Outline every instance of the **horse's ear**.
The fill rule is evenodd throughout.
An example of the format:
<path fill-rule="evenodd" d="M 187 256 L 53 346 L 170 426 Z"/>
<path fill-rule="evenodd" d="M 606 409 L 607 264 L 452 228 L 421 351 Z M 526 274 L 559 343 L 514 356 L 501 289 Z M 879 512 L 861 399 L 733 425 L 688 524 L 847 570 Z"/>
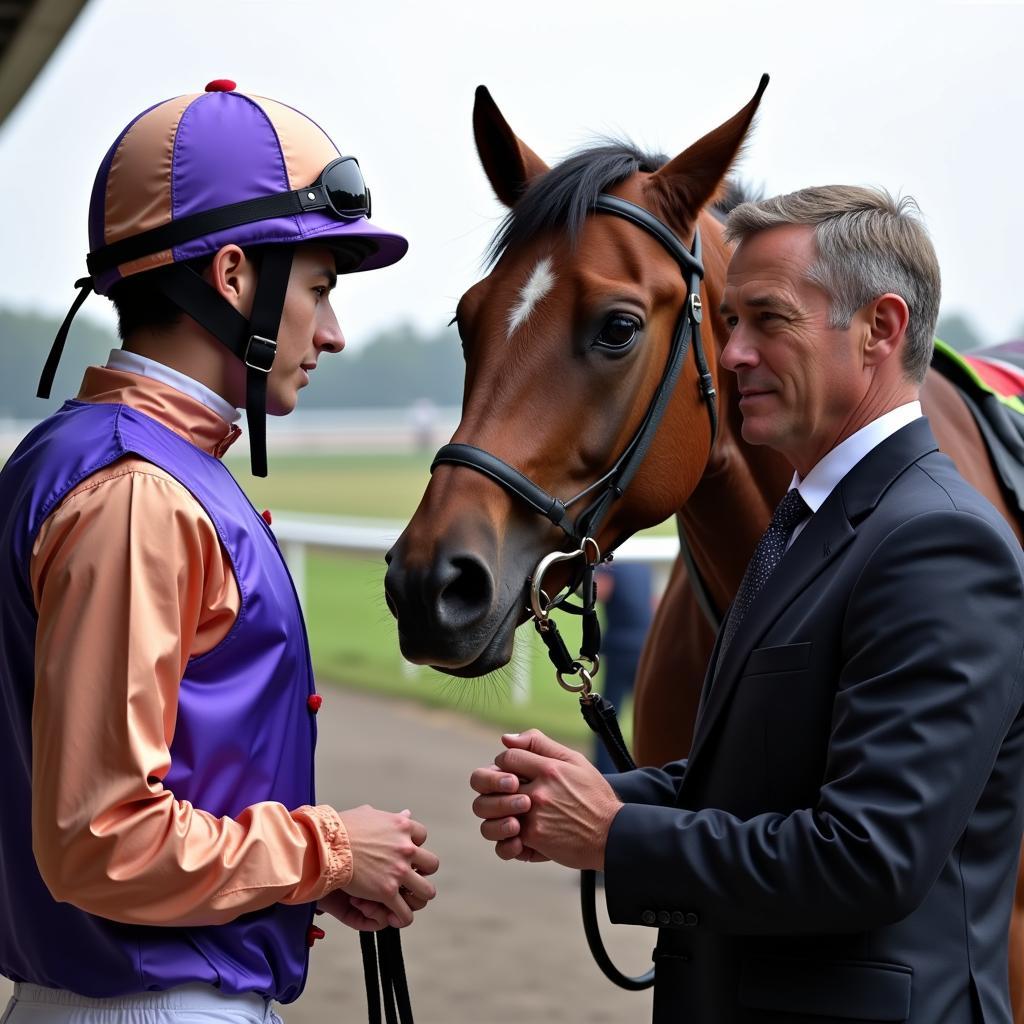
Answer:
<path fill-rule="evenodd" d="M 548 167 L 534 152 L 513 133 L 485 86 L 481 85 L 476 90 L 473 117 L 474 132 L 477 149 L 486 174 L 499 200 L 511 208 L 520 197 L 526 186 L 533 178 L 547 171 Z"/>
<path fill-rule="evenodd" d="M 752 99 L 730 119 L 693 144 L 654 174 L 650 181 L 671 211 L 682 220 L 691 220 L 702 207 L 716 198 L 730 168 L 741 149 L 770 77 L 764 73 Z"/>

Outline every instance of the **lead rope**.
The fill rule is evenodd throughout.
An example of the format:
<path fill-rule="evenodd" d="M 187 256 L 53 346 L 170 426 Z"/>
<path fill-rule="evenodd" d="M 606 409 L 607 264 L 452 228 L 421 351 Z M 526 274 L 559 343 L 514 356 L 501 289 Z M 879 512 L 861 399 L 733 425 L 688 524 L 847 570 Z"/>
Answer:
<path fill-rule="evenodd" d="M 562 688 L 578 694 L 582 716 L 587 724 L 603 742 L 616 768 L 621 772 L 637 768 L 622 735 L 614 705 L 592 689 L 593 679 L 599 670 L 601 634 L 596 608 L 596 585 L 594 574 L 599 564 L 611 561 L 611 555 L 603 557 L 592 539 L 588 538 L 575 555 L 583 557 L 586 562 L 578 588 L 581 595 L 581 605 L 574 605 L 563 599 L 556 604 L 558 608 L 582 617 L 582 640 L 578 659 L 572 657 L 550 613 L 554 609 L 541 588 L 546 569 L 557 561 L 565 561 L 565 555 L 548 557 L 540 563 L 531 582 L 531 602 L 536 629 L 556 670 L 556 678 Z M 585 935 L 594 960 L 607 978 L 619 987 L 632 991 L 641 991 L 654 985 L 654 968 L 637 977 L 625 974 L 615 966 L 603 943 L 596 911 L 596 871 L 582 870 L 580 887 L 581 911 Z M 567 682 L 566 677 L 576 675 L 580 683 Z M 593 558 L 587 556 L 588 544 L 593 550 Z"/>

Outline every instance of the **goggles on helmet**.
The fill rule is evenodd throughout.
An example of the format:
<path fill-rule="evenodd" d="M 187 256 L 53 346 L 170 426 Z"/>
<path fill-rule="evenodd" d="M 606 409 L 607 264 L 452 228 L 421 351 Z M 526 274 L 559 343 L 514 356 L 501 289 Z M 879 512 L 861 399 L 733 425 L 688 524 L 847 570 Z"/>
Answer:
<path fill-rule="evenodd" d="M 287 192 L 246 200 L 185 216 L 158 227 L 104 246 L 87 255 L 87 266 L 93 275 L 130 261 L 180 245 L 193 239 L 244 224 L 312 211 L 327 210 L 342 219 L 370 218 L 371 208 L 370 191 L 364 181 L 357 159 L 353 156 L 345 156 L 330 162 L 310 186 Z"/>
<path fill-rule="evenodd" d="M 339 158 L 326 166 L 316 182 L 308 189 L 301 190 L 308 205 L 303 206 L 304 210 L 320 209 L 318 191 L 322 189 L 326 204 L 337 216 L 346 219 L 371 216 L 371 199 L 370 190 L 365 184 L 357 159 L 351 156 Z"/>

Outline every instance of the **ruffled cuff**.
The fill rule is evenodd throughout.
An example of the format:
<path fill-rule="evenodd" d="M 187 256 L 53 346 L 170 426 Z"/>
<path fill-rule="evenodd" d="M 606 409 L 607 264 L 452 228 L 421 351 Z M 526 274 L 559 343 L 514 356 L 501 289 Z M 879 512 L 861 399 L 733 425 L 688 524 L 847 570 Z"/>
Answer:
<path fill-rule="evenodd" d="M 343 888 L 350 883 L 353 875 L 352 852 L 346 827 L 336 810 L 328 805 L 306 805 L 293 812 L 293 817 L 303 816 L 314 827 L 320 840 L 322 869 L 320 890 L 311 899 L 317 899 L 336 889 Z"/>

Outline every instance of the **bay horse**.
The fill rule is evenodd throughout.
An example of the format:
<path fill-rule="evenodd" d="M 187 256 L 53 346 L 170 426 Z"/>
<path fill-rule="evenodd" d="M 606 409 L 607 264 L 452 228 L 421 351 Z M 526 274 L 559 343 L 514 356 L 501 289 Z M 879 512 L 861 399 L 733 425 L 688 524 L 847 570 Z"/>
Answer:
<path fill-rule="evenodd" d="M 671 340 L 689 295 L 680 267 L 655 237 L 619 216 L 592 215 L 598 196 L 607 194 L 652 212 L 683 240 L 701 232 L 704 272 L 700 289 L 709 373 L 720 398 L 717 437 L 702 396 L 700 368 L 688 357 L 648 450 L 628 488 L 609 508 L 594 539 L 602 553 L 674 514 L 711 604 L 724 611 L 735 594 L 757 541 L 792 476 L 792 468 L 773 450 L 744 443 L 734 378 L 717 370 L 717 356 L 728 337 L 719 309 L 730 253 L 713 207 L 727 188 L 729 172 L 755 117 L 766 79 L 742 110 L 671 160 L 647 155 L 626 144 L 606 143 L 578 153 L 552 169 L 514 134 L 484 86 L 477 90 L 473 119 L 477 152 L 497 197 L 510 211 L 492 244 L 490 272 L 463 295 L 455 313 L 466 362 L 462 418 L 451 441 L 492 453 L 552 496 L 586 492 L 630 444 L 645 417 L 664 370 Z M 542 555 L 566 546 L 566 534 L 497 482 L 473 468 L 447 463 L 437 465 L 416 512 L 387 557 L 386 600 L 396 619 L 404 657 L 462 677 L 481 676 L 509 662 L 515 629 L 529 618 L 527 581 Z M 635 694 L 635 753 L 638 764 L 660 765 L 688 753 L 702 680 L 715 636 L 681 560 L 673 569 L 642 658 Z M 921 389 L 922 405 L 940 445 L 966 479 L 992 502 L 1024 543 L 1021 528 L 996 477 L 978 427 L 953 385 L 933 370 Z M 1024 1022 L 1024 882 L 1019 875 L 1010 939 L 1011 993 L 1016 1023 Z"/>

